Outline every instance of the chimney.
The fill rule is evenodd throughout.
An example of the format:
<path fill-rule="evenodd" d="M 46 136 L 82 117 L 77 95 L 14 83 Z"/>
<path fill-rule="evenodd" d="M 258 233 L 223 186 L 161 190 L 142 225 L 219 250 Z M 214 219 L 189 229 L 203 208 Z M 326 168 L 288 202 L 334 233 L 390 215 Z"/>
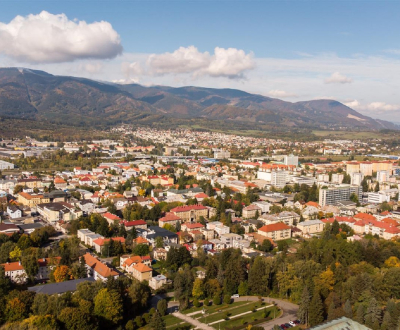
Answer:
<path fill-rule="evenodd" d="M 21 265 L 21 261 L 19 261 L 19 265 Z"/>

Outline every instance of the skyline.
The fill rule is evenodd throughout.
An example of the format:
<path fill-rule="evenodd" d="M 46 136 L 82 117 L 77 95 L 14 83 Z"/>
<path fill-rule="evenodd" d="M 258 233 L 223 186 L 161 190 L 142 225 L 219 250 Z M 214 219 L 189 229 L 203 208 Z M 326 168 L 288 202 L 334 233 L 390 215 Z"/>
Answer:
<path fill-rule="evenodd" d="M 400 24 L 395 18 L 400 7 L 399 3 L 389 1 L 347 2 L 334 1 L 319 3 L 312 1 L 289 2 L 261 1 L 147 1 L 120 1 L 50 2 L 2 1 L 4 9 L 0 14 L 0 67 L 15 66 L 43 70 L 53 74 L 80 76 L 98 80 L 124 83 L 135 82 L 145 85 L 194 86 L 221 88 L 235 88 L 293 102 L 321 98 L 331 98 L 342 102 L 365 115 L 391 121 L 400 118 L 400 101 L 395 91 L 400 81 L 394 73 L 400 71 L 400 44 L 390 35 L 399 30 Z M 81 40 L 76 48 L 76 40 Z"/>

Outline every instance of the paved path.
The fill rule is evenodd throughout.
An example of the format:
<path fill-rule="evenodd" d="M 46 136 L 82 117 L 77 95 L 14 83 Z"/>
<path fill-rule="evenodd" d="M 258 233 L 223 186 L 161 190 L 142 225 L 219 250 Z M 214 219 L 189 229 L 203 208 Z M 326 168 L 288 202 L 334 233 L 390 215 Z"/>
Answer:
<path fill-rule="evenodd" d="M 274 298 L 270 298 L 268 297 L 263 299 L 266 302 L 270 302 L 274 301 L 282 310 L 283 312 L 281 316 L 270 321 L 257 325 L 265 328 L 263 329 L 269 329 L 273 328 L 273 326 L 277 324 L 278 325 L 282 324 L 287 323 L 290 321 L 297 319 L 297 313 L 299 306 L 295 304 L 282 300 Z"/>
<path fill-rule="evenodd" d="M 195 329 L 209 330 L 213 330 L 215 329 L 203 323 L 199 322 L 199 321 L 188 316 L 179 312 L 174 312 L 173 315 L 174 316 L 182 320 L 195 326 L 197 328 Z"/>
<path fill-rule="evenodd" d="M 229 319 L 237 318 L 238 317 L 252 313 L 254 312 L 252 311 L 248 311 L 246 312 L 242 312 L 244 313 L 237 314 L 233 316 L 230 316 Z M 213 323 L 209 323 L 209 325 L 212 325 L 218 323 L 223 322 L 226 320 L 224 319 L 220 319 L 220 320 L 212 322 Z M 272 307 L 274 305 L 267 305 L 269 306 L 264 306 L 257 309 L 256 309 L 257 311 L 262 310 L 266 308 Z"/>

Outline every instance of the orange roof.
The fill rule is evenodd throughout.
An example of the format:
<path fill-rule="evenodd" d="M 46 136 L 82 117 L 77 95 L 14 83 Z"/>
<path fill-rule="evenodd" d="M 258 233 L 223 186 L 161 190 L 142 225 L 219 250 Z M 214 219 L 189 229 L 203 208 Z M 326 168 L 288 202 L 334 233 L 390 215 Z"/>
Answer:
<path fill-rule="evenodd" d="M 137 244 L 147 244 L 150 242 L 145 238 L 141 237 L 137 237 L 135 240 Z"/>
<path fill-rule="evenodd" d="M 141 257 L 139 256 L 131 256 L 131 257 L 125 260 L 124 264 L 128 266 L 132 265 L 133 263 L 138 264 L 136 263 L 141 263 L 142 261 Z"/>
<path fill-rule="evenodd" d="M 159 221 L 164 222 L 172 221 L 176 221 L 181 220 L 181 218 L 172 213 L 168 212 L 169 213 L 166 213 L 164 217 L 160 218 Z"/>
<path fill-rule="evenodd" d="M 112 220 L 122 220 L 117 216 L 115 215 L 108 212 L 103 215 L 104 217 L 109 219 Z"/>
<path fill-rule="evenodd" d="M 67 182 L 63 179 L 59 177 L 57 177 L 54 179 L 54 183 L 65 183 Z"/>
<path fill-rule="evenodd" d="M 285 224 L 281 222 L 280 223 L 265 225 L 258 229 L 260 231 L 266 232 L 270 232 L 282 230 L 291 229 L 291 227 L 290 227 Z"/>
<path fill-rule="evenodd" d="M 29 200 L 35 198 L 41 198 L 39 199 L 43 198 L 43 195 L 32 195 L 28 193 L 22 192 L 20 192 L 19 195 Z"/>
<path fill-rule="evenodd" d="M 320 208 L 320 205 L 316 202 L 310 201 L 308 202 L 304 205 L 311 206 L 316 208 Z"/>
<path fill-rule="evenodd" d="M 152 268 L 151 268 L 146 265 L 142 263 L 138 263 L 133 266 L 134 270 L 135 269 L 141 273 L 150 272 L 152 271 Z"/>
<path fill-rule="evenodd" d="M 96 258 L 87 252 L 84 256 L 85 262 L 92 269 L 103 277 L 106 278 L 110 276 L 115 276 L 119 274 L 113 269 L 104 264 Z"/>
<path fill-rule="evenodd" d="M 94 239 L 93 244 L 98 244 L 96 245 L 102 246 L 106 243 L 110 241 L 110 239 L 99 238 L 95 240 Z M 114 241 L 118 241 L 122 243 L 125 243 L 125 238 L 123 237 L 112 237 L 114 238 L 110 238 Z"/>
<path fill-rule="evenodd" d="M 24 270 L 24 268 L 20 262 L 13 262 L 9 263 L 2 264 L 3 268 L 4 267 L 5 272 L 11 271 Z"/>
<path fill-rule="evenodd" d="M 368 220 L 376 220 L 376 219 L 373 215 L 365 213 L 359 213 L 354 216 L 355 219 Z"/>

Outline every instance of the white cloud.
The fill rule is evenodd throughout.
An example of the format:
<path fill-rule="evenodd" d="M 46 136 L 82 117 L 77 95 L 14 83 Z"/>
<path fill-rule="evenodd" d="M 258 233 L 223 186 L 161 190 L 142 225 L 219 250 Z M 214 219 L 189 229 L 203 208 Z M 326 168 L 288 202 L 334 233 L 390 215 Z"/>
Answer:
<path fill-rule="evenodd" d="M 373 111 L 391 111 L 400 110 L 400 105 L 392 104 L 388 104 L 384 102 L 373 102 L 364 107 L 368 110 Z"/>
<path fill-rule="evenodd" d="M 167 74 L 171 73 L 175 74 L 182 73 L 191 73 L 205 68 L 209 65 L 211 57 L 208 52 L 200 53 L 197 48 L 193 46 L 186 47 L 181 47 L 172 53 L 167 52 L 162 54 L 151 54 L 147 60 L 147 64 L 150 68 L 152 73 L 159 74 Z"/>
<path fill-rule="evenodd" d="M 252 53 L 247 54 L 242 50 L 234 48 L 229 48 L 227 49 L 216 47 L 210 63 L 208 67 L 205 71 L 212 76 L 223 76 L 231 78 L 235 78 L 243 76 L 243 73 L 248 70 L 253 69 L 255 66 Z"/>
<path fill-rule="evenodd" d="M 222 77 L 235 78 L 242 77 L 244 72 L 254 68 L 253 53 L 246 54 L 243 50 L 232 48 L 227 49 L 216 47 L 212 56 L 208 51 L 203 53 L 193 46 L 181 47 L 172 53 L 154 54 L 150 55 L 146 63 L 149 68 L 150 74 L 160 75 L 171 74 L 192 74 L 195 76 L 208 75 L 214 77 Z"/>
<path fill-rule="evenodd" d="M 271 90 L 266 94 L 269 96 L 277 98 L 291 98 L 289 97 L 295 98 L 293 97 L 298 97 L 298 95 L 294 93 L 287 92 L 282 90 Z"/>
<path fill-rule="evenodd" d="M 360 107 L 360 102 L 356 100 L 349 100 L 351 101 L 347 101 L 343 103 L 345 105 L 353 109 L 359 109 Z"/>
<path fill-rule="evenodd" d="M 25 17 L 17 16 L 8 24 L 0 22 L 0 52 L 8 56 L 21 62 L 32 63 L 52 63 L 69 62 L 79 59 L 95 58 L 100 59 L 106 59 L 113 58 L 122 52 L 122 47 L 119 34 L 112 28 L 110 23 L 104 21 L 91 23 L 86 23 L 85 21 L 69 20 L 65 14 L 54 15 L 43 10 L 40 14 L 36 15 L 31 14 Z"/>
<path fill-rule="evenodd" d="M 90 63 L 86 63 L 79 66 L 82 69 L 80 70 L 85 70 L 87 73 L 92 74 L 96 74 L 101 73 L 104 66 L 103 63 L 99 62 L 88 62 Z"/>
<path fill-rule="evenodd" d="M 343 75 L 338 72 L 334 72 L 329 78 L 325 79 L 325 83 L 328 84 L 342 84 L 351 83 L 352 81 L 352 79 Z"/>
<path fill-rule="evenodd" d="M 387 112 L 400 110 L 400 105 L 394 104 L 390 104 L 383 102 L 373 102 L 365 104 L 363 104 L 356 100 L 351 100 L 347 102 L 344 102 L 345 105 L 353 109 L 363 111 L 361 112 L 376 113 Z"/>

